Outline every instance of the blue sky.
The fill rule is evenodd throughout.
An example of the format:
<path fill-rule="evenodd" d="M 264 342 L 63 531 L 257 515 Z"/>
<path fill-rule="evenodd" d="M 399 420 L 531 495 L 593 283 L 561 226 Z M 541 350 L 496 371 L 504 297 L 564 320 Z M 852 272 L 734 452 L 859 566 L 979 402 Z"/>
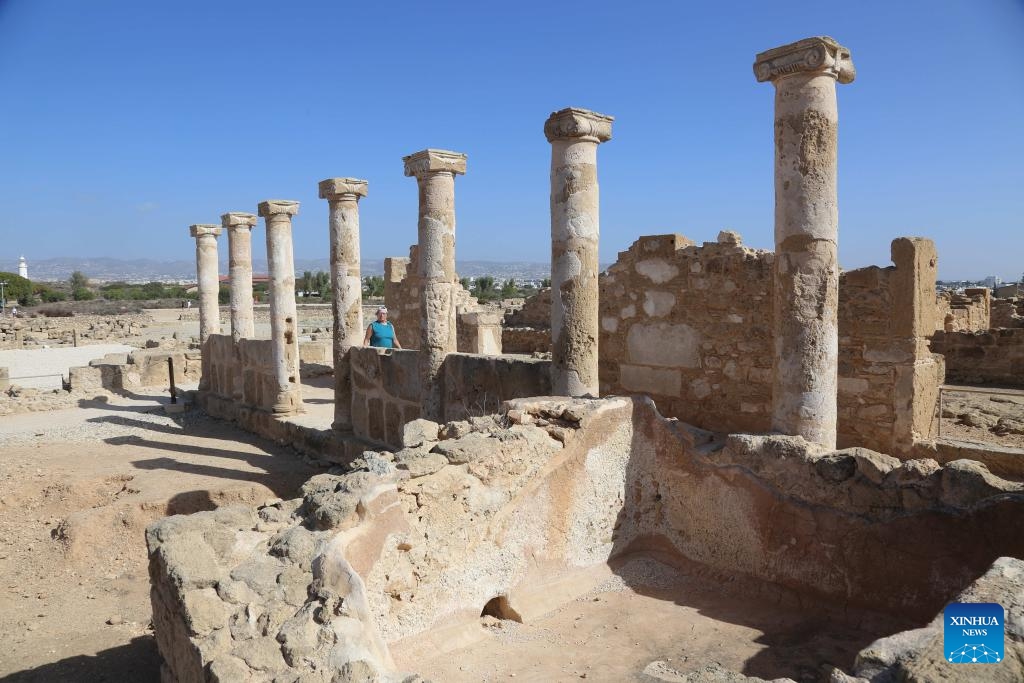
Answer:
<path fill-rule="evenodd" d="M 615 115 L 614 139 L 600 147 L 601 259 L 610 262 L 639 235 L 678 232 L 698 241 L 713 240 L 721 228 L 735 229 L 753 246 L 771 248 L 773 224 L 772 86 L 756 83 L 750 66 L 756 53 L 806 36 L 828 34 L 851 49 L 859 78 L 840 89 L 840 261 L 845 268 L 889 264 L 889 242 L 898 235 L 923 235 L 938 242 L 941 277 L 1019 276 L 1024 269 L 1024 11 L 1022 0 L 696 3 L 670 2 L 345 2 L 0 0 L 0 262 L 12 269 L 18 254 L 34 259 L 68 255 L 171 259 L 192 258 L 188 224 L 214 222 L 225 211 L 252 211 L 265 198 L 298 199 L 303 205 L 294 225 L 297 258 L 327 256 L 327 205 L 317 198 L 317 181 L 334 175 L 366 178 L 371 190 L 361 204 L 363 257 L 403 256 L 416 238 L 416 181 L 403 177 L 401 156 L 432 146 L 468 153 L 468 174 L 457 180 L 457 256 L 461 259 L 546 261 L 549 257 L 548 174 L 550 148 L 541 130 L 549 112 L 569 105 Z"/>

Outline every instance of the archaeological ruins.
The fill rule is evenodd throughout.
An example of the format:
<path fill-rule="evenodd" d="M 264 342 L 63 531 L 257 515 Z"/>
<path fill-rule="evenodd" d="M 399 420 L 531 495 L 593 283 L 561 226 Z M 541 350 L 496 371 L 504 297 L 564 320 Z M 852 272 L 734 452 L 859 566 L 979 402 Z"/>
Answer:
<path fill-rule="evenodd" d="M 171 357 L 179 382 L 199 382 L 184 398 L 192 408 L 294 449 L 324 468 L 304 484 L 297 498 L 167 517 L 146 529 L 154 627 L 164 681 L 386 681 L 463 680 L 451 659 L 501 624 L 529 624 L 592 596 L 609 581 L 631 582 L 630 568 L 649 562 L 697 577 L 706 590 L 733 591 L 755 609 L 819 613 L 821 635 L 855 632 L 841 663 L 822 655 L 811 679 L 836 682 L 1022 680 L 1024 665 L 1024 450 L 941 438 L 947 381 L 1024 389 L 1024 299 L 992 299 L 988 290 L 938 294 L 936 245 L 926 237 L 902 236 L 891 240 L 891 264 L 841 272 L 837 166 L 839 128 L 836 85 L 855 81 L 850 51 L 829 37 L 813 37 L 760 53 L 753 63 L 755 81 L 773 85 L 775 108 L 775 250 L 752 249 L 731 229 L 702 244 L 679 234 L 639 235 L 606 271 L 599 268 L 598 146 L 613 141 L 613 116 L 578 108 L 555 110 L 542 125 L 550 147 L 551 287 L 509 312 L 476 303 L 456 273 L 456 180 L 471 170 L 471 154 L 428 148 L 402 158 L 418 189 L 417 244 L 385 263 L 385 302 L 401 334 L 402 349 L 365 348 L 359 204 L 374 201 L 367 180 L 334 176 L 318 183 L 329 210 L 331 321 L 311 340 L 296 303 L 292 230 L 301 218 L 298 201 L 260 201 L 255 213 L 225 212 L 219 225 L 193 224 L 199 292 L 199 348 L 158 348 L 74 370 L 71 385 L 123 389 L 159 383 Z M 998 602 L 1006 609 L 1005 661 L 984 671 L 950 664 L 942 651 L 942 610 L 955 601 Z M 753 672 L 703 666 L 716 658 L 708 644 L 689 661 L 658 662 L 613 676 L 596 670 L 572 678 L 660 681 L 758 681 Z M 254 233 L 263 228 L 269 272 L 269 337 L 258 336 L 252 292 Z M 219 307 L 218 238 L 228 234 L 230 305 Z M 22 343 L 29 329 L 0 327 L 0 342 Z M 331 375 L 330 384 L 311 385 L 316 367 Z M 1024 424 L 1004 423 L 1006 433 L 1024 434 Z"/>

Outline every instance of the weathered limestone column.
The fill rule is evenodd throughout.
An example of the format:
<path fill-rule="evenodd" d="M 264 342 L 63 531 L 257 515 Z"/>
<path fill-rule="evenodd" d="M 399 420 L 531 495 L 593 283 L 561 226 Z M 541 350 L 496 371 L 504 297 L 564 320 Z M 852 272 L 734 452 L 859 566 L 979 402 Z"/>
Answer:
<path fill-rule="evenodd" d="M 838 285 L 837 124 L 836 81 L 850 83 L 856 74 L 848 50 L 827 37 L 814 37 L 761 53 L 755 58 L 754 73 L 759 82 L 770 80 L 776 87 L 775 106 L 775 345 L 772 428 L 779 432 L 801 436 L 830 450 L 836 447 L 838 341 Z"/>
<path fill-rule="evenodd" d="M 251 250 L 251 232 L 258 220 L 256 214 L 232 212 L 221 215 L 222 226 L 227 232 L 229 240 L 230 314 L 232 339 L 236 342 L 243 338 L 254 338 L 253 283 L 252 255 Z"/>
<path fill-rule="evenodd" d="M 418 245 L 418 269 L 421 280 L 420 369 L 423 396 L 422 417 L 439 422 L 443 419 L 442 380 L 441 368 L 446 355 L 457 351 L 456 307 L 454 300 L 454 290 L 457 284 L 455 269 L 455 228 L 454 191 L 455 175 L 466 172 L 466 155 L 445 150 L 427 149 L 403 158 L 406 176 L 416 176 L 419 192 Z"/>
<path fill-rule="evenodd" d="M 360 246 L 358 200 L 367 194 L 368 183 L 364 180 L 349 178 L 332 178 L 319 182 L 319 197 L 329 201 L 329 230 L 333 321 L 333 351 L 335 386 L 335 409 L 333 429 L 351 430 L 351 385 L 350 370 L 346 355 L 350 347 L 361 345 L 364 334 L 362 310 L 362 286 L 360 268 Z"/>
<path fill-rule="evenodd" d="M 221 232 L 221 226 L 209 224 L 190 225 L 190 234 L 196 241 L 197 282 L 199 298 L 200 332 L 200 343 L 204 344 L 210 334 L 220 334 L 219 303 L 219 272 L 217 239 Z"/>
<path fill-rule="evenodd" d="M 599 195 L 597 173 L 597 146 L 611 138 L 613 117 L 582 109 L 568 108 L 550 114 L 544 127 L 545 136 L 552 145 L 550 210 L 551 214 L 551 282 L 552 300 L 551 317 L 552 351 L 551 377 L 553 394 L 569 396 L 599 396 L 598 347 L 599 324 L 598 291 Z"/>
<path fill-rule="evenodd" d="M 268 265 L 270 285 L 269 293 L 271 332 L 273 343 L 273 360 L 278 392 L 272 409 L 275 414 L 292 414 L 301 411 L 301 387 L 299 374 L 298 333 L 291 217 L 298 213 L 299 202 L 283 200 L 269 200 L 258 204 L 258 214 L 265 219 Z"/>

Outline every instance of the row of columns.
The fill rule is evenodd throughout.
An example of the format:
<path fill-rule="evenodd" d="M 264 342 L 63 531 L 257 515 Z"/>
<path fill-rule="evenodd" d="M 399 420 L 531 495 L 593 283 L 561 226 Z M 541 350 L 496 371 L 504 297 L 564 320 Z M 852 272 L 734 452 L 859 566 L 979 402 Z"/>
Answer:
<path fill-rule="evenodd" d="M 834 449 L 836 438 L 838 342 L 837 179 L 837 112 L 835 83 L 851 83 L 855 75 L 849 51 L 828 37 L 814 37 L 758 54 L 753 69 L 757 80 L 775 84 L 775 371 L 773 383 L 773 429 Z M 598 250 L 600 229 L 596 147 L 611 138 L 613 117 L 587 110 L 570 107 L 550 114 L 543 129 L 552 147 L 550 186 L 552 311 L 552 390 L 557 395 L 598 396 Z M 442 419 L 441 368 L 446 355 L 456 350 L 454 181 L 466 171 L 466 154 L 428 148 L 404 158 L 405 174 L 416 178 L 419 192 L 418 247 L 421 288 L 421 378 L 424 418 Z M 335 429 L 350 428 L 350 381 L 344 357 L 350 347 L 361 344 L 362 330 L 358 200 L 367 194 L 367 181 L 351 178 L 332 178 L 319 183 L 320 197 L 329 201 L 331 284 L 334 297 Z M 280 390 L 275 412 L 298 410 L 298 354 L 287 350 L 298 339 L 290 217 L 298 212 L 297 202 L 270 201 L 259 204 L 259 215 L 266 219 L 275 369 Z M 256 221 L 252 214 L 228 213 L 221 218 L 231 243 L 231 333 L 235 340 L 253 335 L 250 232 Z M 222 226 L 192 225 L 197 245 L 201 339 L 219 332 L 216 238 Z"/>

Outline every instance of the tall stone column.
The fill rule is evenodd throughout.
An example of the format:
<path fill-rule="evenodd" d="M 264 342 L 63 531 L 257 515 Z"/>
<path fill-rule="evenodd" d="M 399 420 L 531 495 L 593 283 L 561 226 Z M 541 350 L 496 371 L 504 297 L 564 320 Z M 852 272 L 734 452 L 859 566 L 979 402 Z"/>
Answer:
<path fill-rule="evenodd" d="M 196 241 L 197 282 L 199 297 L 200 331 L 200 343 L 204 344 L 210 334 L 220 334 L 219 305 L 219 272 L 217 239 L 221 232 L 221 226 L 209 224 L 196 224 L 190 226 L 190 234 Z"/>
<path fill-rule="evenodd" d="M 814 37 L 761 53 L 755 58 L 754 73 L 758 82 L 771 81 L 775 87 L 775 231 L 774 340 L 775 344 L 772 427 L 778 432 L 801 436 L 830 450 L 836 447 L 838 340 L 838 285 L 837 124 L 836 82 L 851 83 L 856 75 L 848 50 L 827 37 Z"/>
<path fill-rule="evenodd" d="M 274 370 L 277 382 L 277 396 L 271 410 L 277 414 L 292 414 L 301 411 L 301 387 L 299 375 L 298 326 L 295 296 L 295 283 L 291 217 L 298 213 L 299 203 L 294 201 L 278 200 L 267 200 L 258 205 L 258 214 L 265 219 L 268 265 L 270 285 L 270 315 Z"/>
<path fill-rule="evenodd" d="M 253 302 L 253 277 L 251 243 L 251 232 L 258 220 L 256 214 L 233 212 L 221 215 L 222 226 L 227 232 L 229 240 L 230 314 L 232 339 L 236 342 L 243 338 L 251 338 L 255 337 Z"/>
<path fill-rule="evenodd" d="M 428 149 L 403 158 L 406 176 L 416 176 L 419 192 L 418 244 L 418 267 L 421 280 L 420 369 L 423 398 L 422 413 L 424 418 L 440 422 L 443 418 L 442 380 L 441 369 L 445 356 L 457 350 L 455 292 L 457 282 L 455 268 L 455 233 L 454 186 L 456 174 L 465 174 L 467 155 L 444 150 Z"/>
<path fill-rule="evenodd" d="M 568 108 L 550 114 L 544 127 L 545 136 L 552 145 L 550 210 L 551 214 L 551 283 L 552 299 L 551 318 L 552 352 L 551 377 L 553 394 L 568 396 L 599 396 L 598 360 L 599 311 L 598 294 L 599 194 L 597 172 L 597 149 L 599 144 L 611 139 L 613 117 L 582 109 Z"/>
<path fill-rule="evenodd" d="M 367 195 L 368 181 L 352 178 L 332 178 L 319 182 L 319 197 L 329 201 L 329 231 L 333 318 L 334 322 L 333 349 L 335 388 L 335 406 L 333 428 L 346 431 L 351 429 L 351 384 L 350 369 L 346 356 L 348 349 L 362 343 L 364 332 L 362 310 L 362 286 L 360 268 L 360 245 L 358 200 Z"/>

